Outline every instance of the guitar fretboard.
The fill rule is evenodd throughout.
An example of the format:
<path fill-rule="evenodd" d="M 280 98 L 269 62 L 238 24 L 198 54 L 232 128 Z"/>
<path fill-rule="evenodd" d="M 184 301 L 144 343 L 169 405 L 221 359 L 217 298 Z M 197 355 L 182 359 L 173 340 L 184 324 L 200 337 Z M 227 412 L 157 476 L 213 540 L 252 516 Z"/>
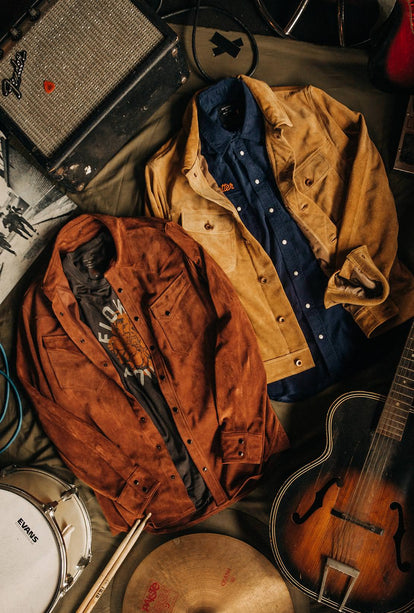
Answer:
<path fill-rule="evenodd" d="M 413 411 L 414 391 L 414 323 L 413 323 L 395 374 L 377 429 L 377 433 L 399 441 L 401 440 L 404 433 L 409 414 Z"/>

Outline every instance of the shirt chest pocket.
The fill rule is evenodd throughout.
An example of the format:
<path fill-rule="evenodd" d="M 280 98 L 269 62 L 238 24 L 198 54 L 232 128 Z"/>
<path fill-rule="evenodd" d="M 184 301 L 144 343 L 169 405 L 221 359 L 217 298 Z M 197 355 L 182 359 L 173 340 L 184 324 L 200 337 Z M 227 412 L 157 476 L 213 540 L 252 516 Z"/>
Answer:
<path fill-rule="evenodd" d="M 235 222 L 231 214 L 222 213 L 211 211 L 186 211 L 182 213 L 182 226 L 197 242 L 203 246 L 219 265 L 226 274 L 233 272 L 236 267 L 237 261 L 236 235 Z"/>
<path fill-rule="evenodd" d="M 67 337 L 63 335 L 57 336 L 47 336 L 43 337 L 43 345 L 45 349 L 58 384 L 61 389 L 70 389 L 74 391 L 80 391 L 93 390 L 95 394 L 104 383 L 106 378 L 97 367 L 93 364 L 79 351 L 74 343 Z"/>
<path fill-rule="evenodd" d="M 180 273 L 161 294 L 152 303 L 149 307 L 154 321 L 154 332 L 162 350 L 167 342 L 172 350 L 178 353 L 186 354 L 194 345 L 196 339 L 208 329 L 208 324 L 212 318 L 209 314 L 202 298 L 184 273 Z"/>

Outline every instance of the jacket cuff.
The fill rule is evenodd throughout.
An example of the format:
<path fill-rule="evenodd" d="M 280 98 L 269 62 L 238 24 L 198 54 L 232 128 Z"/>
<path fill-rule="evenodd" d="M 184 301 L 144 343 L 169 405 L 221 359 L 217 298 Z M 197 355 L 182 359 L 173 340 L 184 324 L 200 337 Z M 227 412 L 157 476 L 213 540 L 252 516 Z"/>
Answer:
<path fill-rule="evenodd" d="M 138 517 L 142 512 L 145 509 L 159 487 L 160 482 L 151 478 L 139 465 L 131 474 L 122 489 L 116 500 L 117 503 Z"/>
<path fill-rule="evenodd" d="M 221 432 L 221 441 L 222 459 L 223 463 L 243 463 L 260 464 L 263 460 L 263 436 L 260 434 L 254 434 L 242 432 Z"/>
<path fill-rule="evenodd" d="M 390 327 L 392 327 L 403 321 L 395 321 L 399 314 L 399 309 L 394 302 L 388 298 L 383 304 L 369 308 L 367 307 L 348 307 L 347 309 L 352 315 L 355 321 L 363 332 L 369 338 L 385 331 Z"/>
<path fill-rule="evenodd" d="M 325 292 L 324 303 L 327 309 L 337 304 L 363 306 L 369 307 L 378 305 L 384 302 L 388 296 L 390 290 L 388 281 L 375 264 L 369 254 L 367 247 L 364 245 L 351 251 L 347 256 L 340 270 L 336 271 L 330 278 Z"/>

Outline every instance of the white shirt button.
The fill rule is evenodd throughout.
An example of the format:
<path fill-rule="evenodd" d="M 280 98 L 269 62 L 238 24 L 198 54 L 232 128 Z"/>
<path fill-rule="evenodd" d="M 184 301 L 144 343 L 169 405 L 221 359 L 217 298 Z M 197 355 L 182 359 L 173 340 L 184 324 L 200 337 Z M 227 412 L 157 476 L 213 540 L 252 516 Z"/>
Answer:
<path fill-rule="evenodd" d="M 311 305 L 308 303 L 305 304 L 306 309 L 310 309 Z"/>
<path fill-rule="evenodd" d="M 324 337 L 324 335 L 323 334 L 319 334 L 318 337 L 318 338 L 322 340 Z"/>
<path fill-rule="evenodd" d="M 260 182 L 260 180 L 259 179 L 255 179 L 255 181 L 254 181 L 257 186 Z"/>
<path fill-rule="evenodd" d="M 295 270 L 294 273 L 293 271 L 294 276 L 298 276 L 299 274 L 299 272 Z"/>
<path fill-rule="evenodd" d="M 242 209 L 242 207 L 238 206 L 237 208 L 237 212 L 238 210 L 240 212 Z"/>
<path fill-rule="evenodd" d="M 241 156 L 244 156 L 245 152 L 243 150 L 239 150 L 241 151 L 239 152 Z"/>
<path fill-rule="evenodd" d="M 274 208 L 270 208 L 268 209 L 269 213 L 274 213 Z"/>
<path fill-rule="evenodd" d="M 283 245 L 286 245 L 288 241 L 285 239 L 283 239 L 282 242 Z"/>

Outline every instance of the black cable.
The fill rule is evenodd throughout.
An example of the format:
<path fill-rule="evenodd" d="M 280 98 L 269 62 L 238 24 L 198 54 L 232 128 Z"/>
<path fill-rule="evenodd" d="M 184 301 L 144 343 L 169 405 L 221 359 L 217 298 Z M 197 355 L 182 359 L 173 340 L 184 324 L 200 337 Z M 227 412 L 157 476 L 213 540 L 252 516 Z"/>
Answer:
<path fill-rule="evenodd" d="M 161 11 L 161 5 L 162 7 L 163 0 L 159 0 L 158 3 L 157 7 L 152 9 L 155 11 L 153 12 L 159 13 L 160 9 Z"/>
<path fill-rule="evenodd" d="M 197 26 L 199 10 L 213 10 L 226 16 L 239 25 L 248 37 L 253 56 L 252 62 L 246 76 L 252 76 L 257 68 L 259 53 L 258 47 L 255 39 L 253 35 L 244 23 L 231 13 L 225 9 L 211 5 L 200 5 L 200 0 L 196 0 L 196 6 L 175 11 L 161 16 L 162 19 L 167 20 L 186 13 L 195 12 L 193 20 L 192 37 L 192 52 L 195 64 L 202 77 L 209 82 L 215 82 L 216 80 L 207 73 L 202 67 L 198 57 L 196 46 L 196 40 Z"/>
<path fill-rule="evenodd" d="M 0 423 L 2 422 L 6 415 L 9 403 L 10 395 L 10 387 L 13 390 L 17 404 L 18 420 L 16 427 L 13 433 L 6 444 L 0 448 L 0 454 L 7 450 L 14 441 L 21 430 L 23 418 L 23 409 L 20 396 L 17 388 L 10 376 L 10 373 L 8 361 L 6 353 L 2 345 L 0 343 L 0 353 L 2 357 L 4 365 L 4 370 L 0 370 L 0 375 L 6 380 L 5 397 L 0 416 Z"/>

